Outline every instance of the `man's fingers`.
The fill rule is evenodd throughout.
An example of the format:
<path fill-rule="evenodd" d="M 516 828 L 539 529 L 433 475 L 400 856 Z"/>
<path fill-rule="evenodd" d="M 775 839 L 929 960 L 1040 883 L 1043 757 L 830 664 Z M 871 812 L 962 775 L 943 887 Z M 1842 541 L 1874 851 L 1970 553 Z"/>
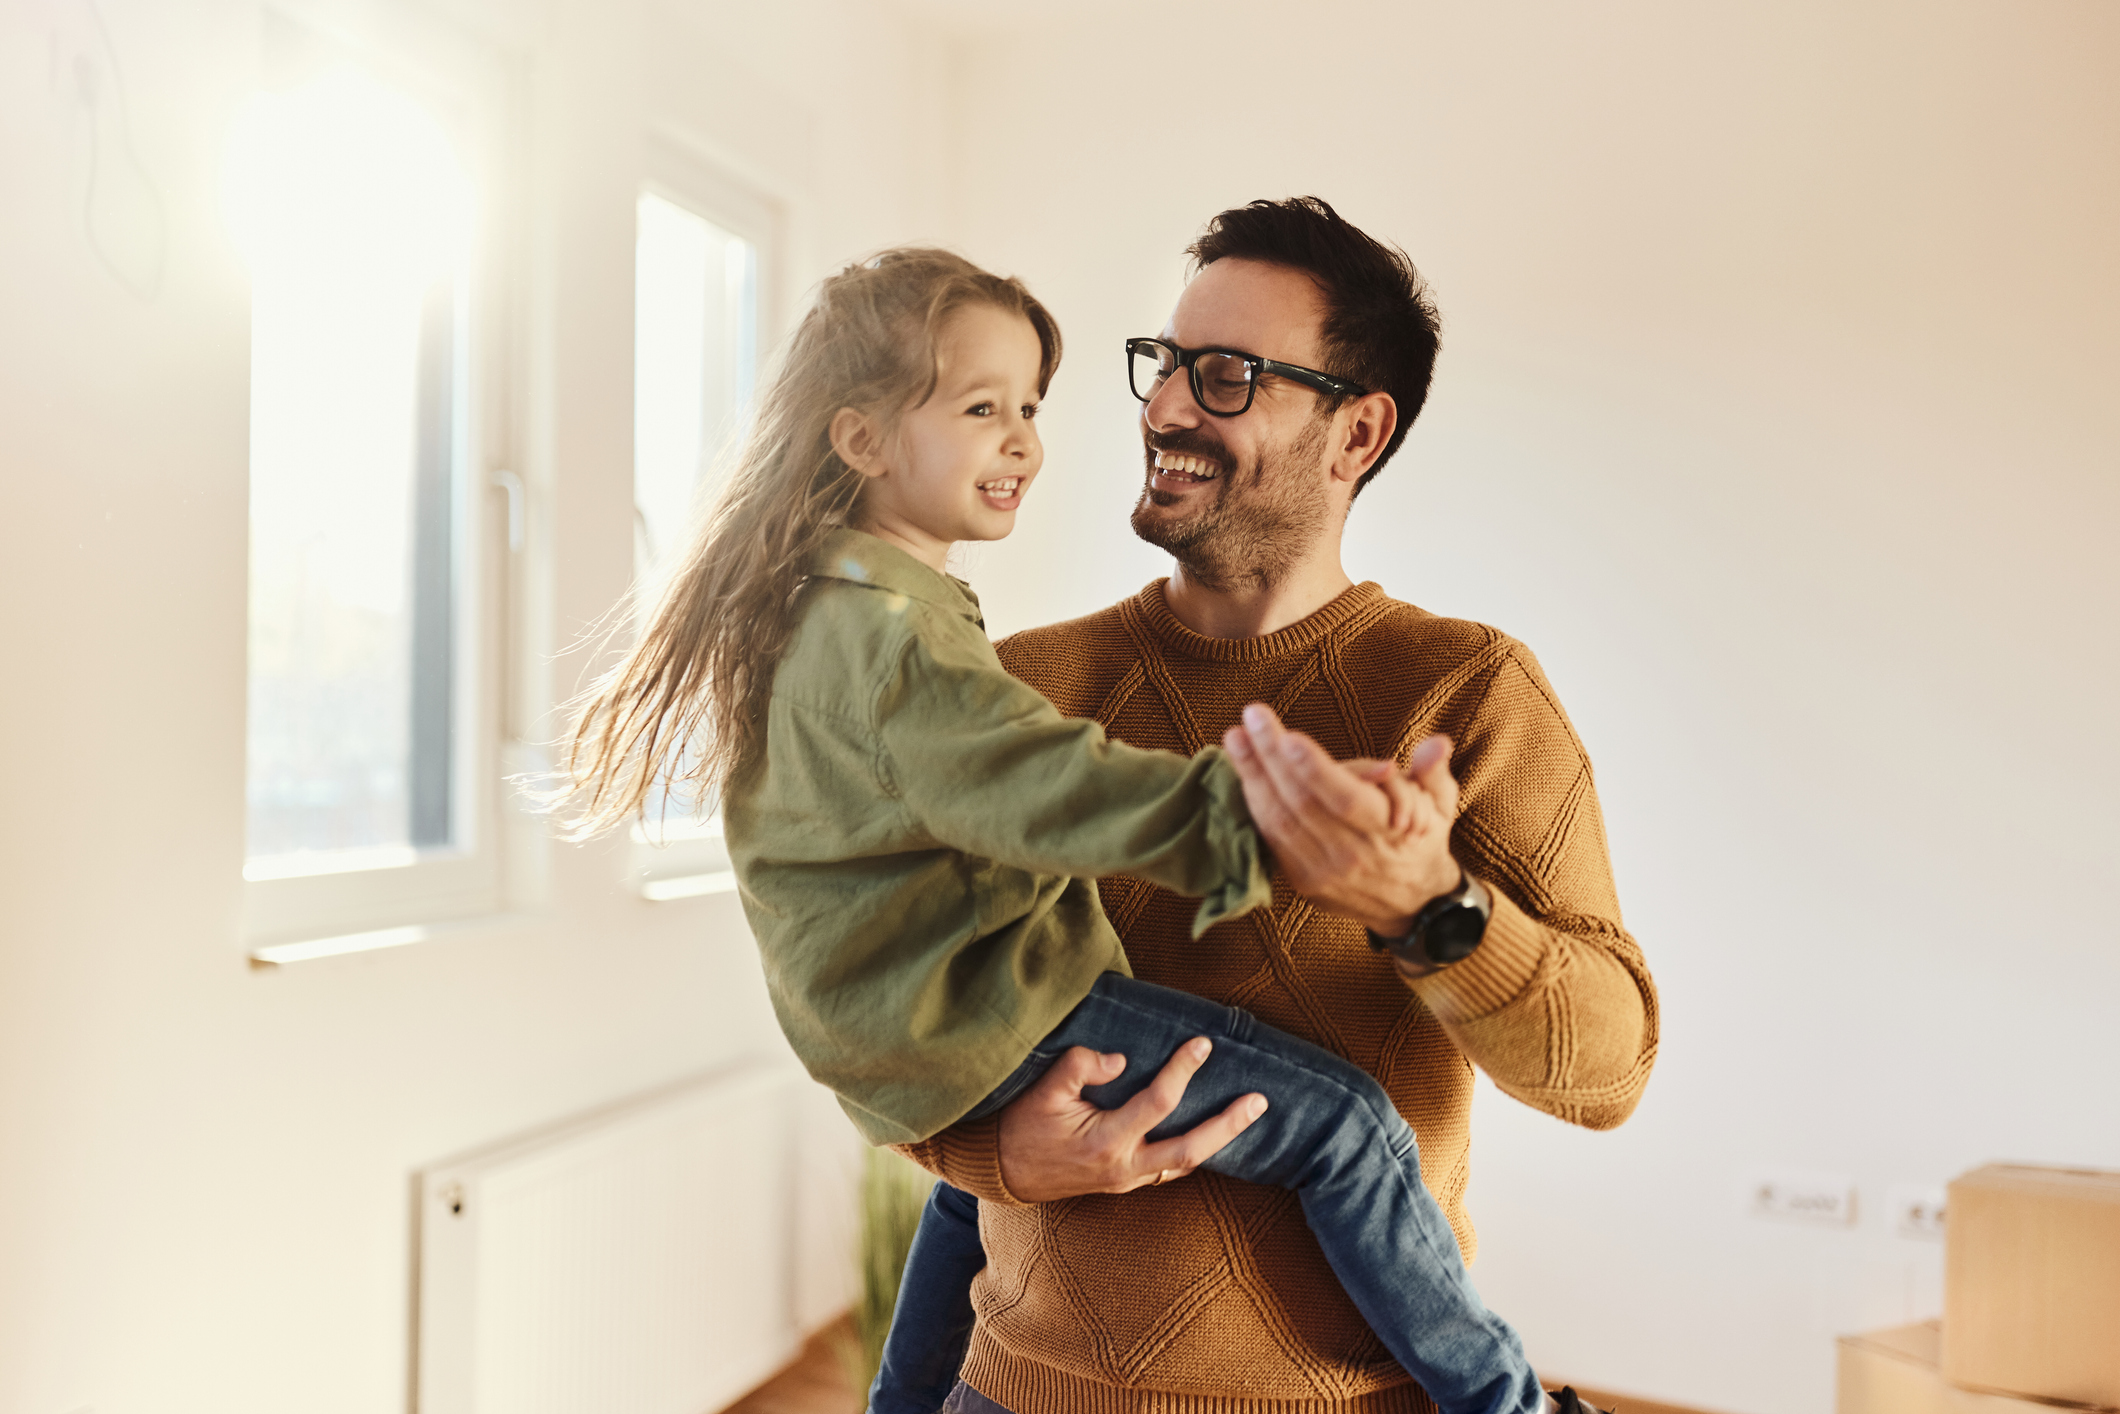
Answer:
<path fill-rule="evenodd" d="M 1254 702 L 1245 708 L 1243 726 L 1225 734 L 1225 746 L 1237 760 L 1241 775 L 1270 778 L 1285 804 L 1298 810 L 1309 799 L 1342 816 L 1368 803 L 1362 785 L 1383 785 L 1391 764 L 1362 758 L 1338 763 L 1315 742 L 1304 734 L 1287 729 L 1269 707 Z M 1437 799 L 1446 817 L 1454 812 L 1457 782 L 1448 769 L 1454 744 L 1446 734 L 1434 734 L 1419 743 L 1410 756 L 1404 774 Z"/>
<path fill-rule="evenodd" d="M 1306 817 L 1284 790 L 1281 782 L 1246 729 L 1240 725 L 1225 733 L 1224 744 L 1239 775 L 1252 819 L 1294 877 L 1303 874 L 1320 854 L 1323 844 L 1316 836 L 1315 821 Z"/>
<path fill-rule="evenodd" d="M 1075 1046 L 1065 1052 L 1034 1085 L 1024 1098 L 1036 1097 L 1050 1107 L 1089 1103 L 1080 1098 L 1083 1087 L 1111 1081 L 1124 1070 L 1125 1056 L 1119 1053 L 1100 1053 L 1087 1047 Z"/>
<path fill-rule="evenodd" d="M 1389 803 L 1378 798 L 1374 786 L 1327 755 L 1324 748 L 1299 731 L 1280 732 L 1280 748 L 1266 755 L 1266 768 L 1295 814 L 1309 819 L 1313 829 L 1328 829 L 1341 823 L 1352 829 L 1382 829 L 1389 821 Z"/>
<path fill-rule="evenodd" d="M 1337 814 L 1366 800 L 1361 778 L 1331 757 L 1312 737 L 1287 729 L 1266 705 L 1254 703 L 1245 709 L 1244 720 L 1267 771 L 1273 775 L 1283 791 L 1295 804 L 1310 798 Z"/>
<path fill-rule="evenodd" d="M 1255 752 L 1283 799 L 1298 816 L 1320 813 L 1345 821 L 1359 829 L 1379 827 L 1387 821 L 1388 805 L 1377 799 L 1370 783 L 1337 763 L 1311 737 L 1285 729 L 1266 706 L 1252 703 L 1243 713 Z"/>
<path fill-rule="evenodd" d="M 1286 804 L 1280 797 L 1278 787 L 1245 728 L 1238 724 L 1224 733 L 1223 744 L 1244 787 L 1247 803 L 1255 819 L 1264 821 L 1285 810 Z"/>
<path fill-rule="evenodd" d="M 1206 1037 L 1196 1037 L 1179 1046 L 1151 1083 L 1115 1112 L 1126 1131 L 1137 1136 L 1145 1134 L 1169 1116 L 1180 1102 L 1191 1079 L 1211 1054 L 1211 1044 Z"/>
<path fill-rule="evenodd" d="M 1237 1098 L 1219 1114 L 1184 1133 L 1141 1148 L 1139 1162 L 1148 1172 L 1135 1186 L 1143 1186 L 1169 1180 L 1191 1172 L 1228 1144 L 1266 1112 L 1269 1103 L 1264 1095 L 1252 1094 Z"/>
<path fill-rule="evenodd" d="M 1433 797 L 1437 810 L 1443 821 L 1450 822 L 1455 818 L 1458 789 L 1457 783 L 1449 768 L 1453 745 L 1449 736 L 1438 734 L 1424 739 L 1416 748 L 1409 759 L 1408 774 Z"/>
<path fill-rule="evenodd" d="M 1390 827 L 1395 834 L 1403 835 L 1424 821 L 1424 809 L 1432 809 L 1429 794 L 1394 768 L 1375 783 L 1388 800 L 1390 809 Z"/>
<path fill-rule="evenodd" d="M 1218 1115 L 1183 1134 L 1150 1145 L 1142 1142 L 1145 1136 L 1174 1112 L 1191 1080 L 1212 1052 L 1206 1037 L 1195 1037 L 1178 1047 L 1150 1084 L 1118 1110 L 1102 1111 L 1080 1094 L 1084 1086 L 1114 1079 L 1124 1067 L 1125 1056 L 1076 1046 L 1063 1054 L 1029 1092 L 1002 1111 L 1000 1143 L 1004 1182 L 1023 1201 L 1035 1202 L 1092 1192 L 1122 1192 L 1180 1176 L 1204 1162 L 1264 1113 L 1267 1101 L 1260 1095 L 1241 1096 Z"/>

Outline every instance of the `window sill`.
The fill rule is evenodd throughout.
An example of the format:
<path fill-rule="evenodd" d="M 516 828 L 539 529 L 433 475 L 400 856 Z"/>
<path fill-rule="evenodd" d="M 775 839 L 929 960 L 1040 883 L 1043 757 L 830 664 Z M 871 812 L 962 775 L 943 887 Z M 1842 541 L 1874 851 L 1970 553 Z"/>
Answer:
<path fill-rule="evenodd" d="M 288 966 L 330 958 L 387 950 L 421 943 L 459 941 L 519 930 L 537 920 L 530 913 L 500 912 L 444 921 L 406 925 L 302 939 L 255 947 L 247 953 L 251 969 L 269 971 Z"/>
<path fill-rule="evenodd" d="M 645 880 L 639 886 L 640 897 L 649 902 L 660 903 L 715 894 L 735 892 L 738 888 L 737 875 L 732 871 L 724 870 Z"/>

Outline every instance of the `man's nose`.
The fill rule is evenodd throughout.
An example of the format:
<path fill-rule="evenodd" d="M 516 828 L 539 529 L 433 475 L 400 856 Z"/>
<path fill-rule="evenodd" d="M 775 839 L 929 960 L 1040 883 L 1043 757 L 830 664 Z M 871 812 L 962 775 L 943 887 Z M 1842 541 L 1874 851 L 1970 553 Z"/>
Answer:
<path fill-rule="evenodd" d="M 1143 419 L 1152 430 L 1184 426 L 1200 426 L 1204 413 L 1193 396 L 1187 371 L 1181 368 L 1172 371 L 1143 407 Z"/>

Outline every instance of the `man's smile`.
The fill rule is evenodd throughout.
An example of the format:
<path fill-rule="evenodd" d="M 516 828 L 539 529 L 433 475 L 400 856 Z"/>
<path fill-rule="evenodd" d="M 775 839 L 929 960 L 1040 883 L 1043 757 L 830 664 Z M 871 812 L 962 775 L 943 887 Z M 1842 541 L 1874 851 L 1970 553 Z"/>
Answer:
<path fill-rule="evenodd" d="M 1152 446 L 1148 489 L 1151 501 L 1158 505 L 1167 505 L 1209 483 L 1219 481 L 1225 465 L 1216 458 L 1198 453 Z"/>
<path fill-rule="evenodd" d="M 1153 464 L 1158 477 L 1194 481 L 1212 480 L 1221 474 L 1219 463 L 1198 456 L 1158 449 L 1154 455 Z"/>

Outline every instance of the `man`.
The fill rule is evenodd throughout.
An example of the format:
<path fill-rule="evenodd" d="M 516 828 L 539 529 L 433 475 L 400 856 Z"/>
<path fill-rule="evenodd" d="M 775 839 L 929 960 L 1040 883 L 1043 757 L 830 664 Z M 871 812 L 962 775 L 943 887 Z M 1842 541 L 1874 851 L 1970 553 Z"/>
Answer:
<path fill-rule="evenodd" d="M 1349 1058 L 1379 1078 L 1419 1137 L 1423 1173 L 1470 1259 L 1475 1240 L 1464 1210 L 1473 1065 L 1526 1104 L 1595 1129 L 1619 1124 L 1638 1102 L 1656 1051 L 1655 993 L 1638 949 L 1622 928 L 1587 758 L 1529 651 L 1488 627 L 1435 617 L 1349 580 L 1340 563 L 1341 529 L 1358 490 L 1387 463 L 1425 400 L 1437 345 L 1435 314 L 1412 264 L 1308 197 L 1221 212 L 1189 251 L 1199 267 L 1159 339 L 1131 343 L 1147 465 L 1133 529 L 1175 557 L 1171 578 L 1104 612 L 1004 640 L 1003 663 L 1061 707 L 1136 745 L 1191 752 L 1221 739 L 1280 866 L 1274 905 L 1189 939 L 1190 904 L 1136 879 L 1102 880 L 1103 900 L 1139 977 L 1223 1002 Z M 1073 1050 L 1031 1092 L 991 1120 L 956 1126 L 906 1152 L 978 1198 L 988 1265 L 972 1289 L 979 1320 L 951 1404 L 964 1411 L 1433 1410 L 1344 1296 L 1290 1193 L 1190 1171 L 1250 1122 L 1245 1099 L 1186 1134 L 1150 1140 L 1205 1057 L 1197 1042 L 1125 1107 L 1101 1112 L 1080 1092 L 1121 1072 L 1124 1057 Z"/>

